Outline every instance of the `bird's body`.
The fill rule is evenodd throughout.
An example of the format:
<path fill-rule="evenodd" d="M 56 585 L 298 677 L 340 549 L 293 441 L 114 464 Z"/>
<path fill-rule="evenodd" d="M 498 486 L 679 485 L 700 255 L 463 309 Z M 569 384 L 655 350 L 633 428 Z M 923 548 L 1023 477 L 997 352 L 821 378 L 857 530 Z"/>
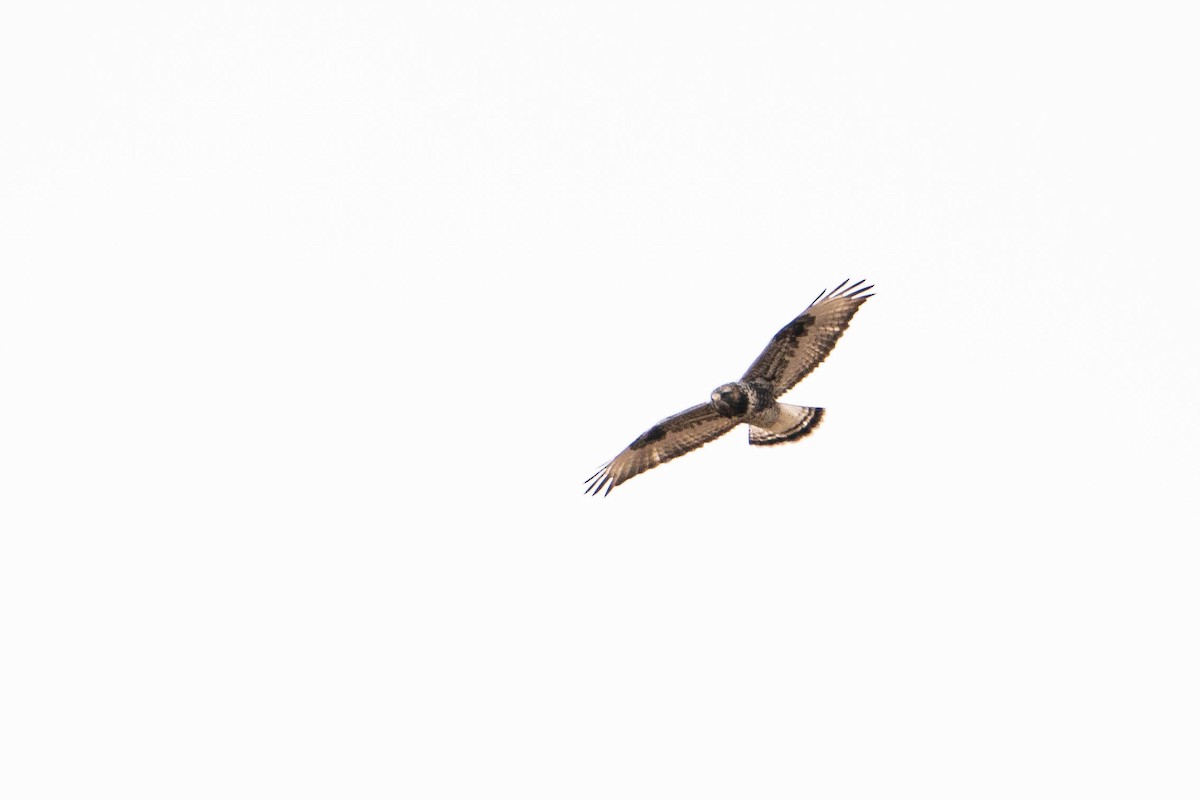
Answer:
<path fill-rule="evenodd" d="M 845 281 L 831 293 L 823 293 L 799 316 L 779 331 L 739 381 L 724 384 L 713 391 L 709 401 L 667 418 L 647 430 L 587 481 L 587 490 L 594 494 L 603 489 L 605 494 L 628 479 L 708 443 L 743 423 L 749 424 L 751 445 L 776 445 L 805 437 L 821 423 L 824 409 L 779 403 L 777 398 L 795 386 L 824 360 L 870 293 L 871 286 L 860 287 L 863 280 L 848 287 Z"/>
<path fill-rule="evenodd" d="M 757 445 L 779 444 L 797 439 L 814 429 L 820 420 L 824 410 L 779 403 L 775 398 L 771 385 L 763 381 L 741 381 L 725 384 L 713 391 L 710 401 L 718 414 L 737 423 L 747 423 L 750 427 L 750 443 Z"/>

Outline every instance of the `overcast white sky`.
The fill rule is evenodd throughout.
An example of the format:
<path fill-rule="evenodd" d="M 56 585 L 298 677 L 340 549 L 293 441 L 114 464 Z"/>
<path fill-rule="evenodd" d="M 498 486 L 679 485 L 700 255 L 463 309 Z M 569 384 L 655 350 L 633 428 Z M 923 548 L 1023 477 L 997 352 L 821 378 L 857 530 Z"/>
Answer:
<path fill-rule="evenodd" d="M 0 751 L 0 795 L 13 798 L 833 798 L 1194 797 L 1200 794 L 1200 530 L 1196 510 L 1200 370 L 1195 29 L 1178 3 L 665 3 L 23 3 L 0 13 Z M 788 399 L 829 410 L 812 438 L 768 451 L 746 446 L 744 429 L 598 498 L 582 497 L 582 480 L 650 425 L 739 376 L 779 327 L 843 277 L 877 285 L 830 359 Z"/>

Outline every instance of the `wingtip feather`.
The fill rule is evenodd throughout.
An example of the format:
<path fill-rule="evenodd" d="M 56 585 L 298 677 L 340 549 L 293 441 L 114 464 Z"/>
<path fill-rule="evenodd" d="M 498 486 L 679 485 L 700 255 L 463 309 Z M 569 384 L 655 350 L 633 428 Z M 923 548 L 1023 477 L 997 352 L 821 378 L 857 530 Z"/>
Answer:
<path fill-rule="evenodd" d="M 865 286 L 859 286 L 866 282 L 861 280 L 853 286 L 848 288 L 844 295 L 847 298 L 864 300 L 874 295 L 872 294 L 863 294 L 869 292 L 874 288 L 873 284 Z"/>

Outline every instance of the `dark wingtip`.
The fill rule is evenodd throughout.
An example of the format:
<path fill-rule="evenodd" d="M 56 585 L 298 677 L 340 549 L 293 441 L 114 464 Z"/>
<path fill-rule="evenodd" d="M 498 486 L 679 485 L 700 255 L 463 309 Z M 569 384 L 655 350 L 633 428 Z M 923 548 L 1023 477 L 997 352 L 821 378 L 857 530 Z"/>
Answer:
<path fill-rule="evenodd" d="M 870 291 L 874 286 L 862 286 L 866 279 L 861 279 L 850 285 L 848 277 L 832 290 L 824 290 L 810 303 L 810 307 L 822 301 L 834 298 L 865 299 L 873 295 L 862 295 L 863 292 Z"/>
<path fill-rule="evenodd" d="M 611 474 L 604 473 L 602 468 L 601 473 L 597 473 L 594 480 L 585 488 L 585 494 L 590 494 L 594 496 L 604 489 L 606 484 L 609 484 L 609 491 L 611 491 L 611 485 L 613 478 Z"/>
<path fill-rule="evenodd" d="M 591 476 L 582 482 L 586 484 L 584 494 L 595 493 L 594 489 L 598 492 L 597 483 L 602 485 L 605 480 L 612 477 L 605 472 L 612 463 L 611 461 L 604 464 Z"/>
<path fill-rule="evenodd" d="M 860 280 L 852 286 L 848 288 L 844 296 L 851 299 L 855 299 L 864 300 L 875 295 L 871 294 L 863 294 L 869 292 L 874 288 L 873 284 L 865 286 L 861 286 L 866 280 Z"/>

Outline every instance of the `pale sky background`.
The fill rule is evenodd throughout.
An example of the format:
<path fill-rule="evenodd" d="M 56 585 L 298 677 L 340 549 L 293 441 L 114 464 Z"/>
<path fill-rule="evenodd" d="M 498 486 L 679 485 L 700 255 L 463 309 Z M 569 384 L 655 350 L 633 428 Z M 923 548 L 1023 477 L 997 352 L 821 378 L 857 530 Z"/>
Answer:
<path fill-rule="evenodd" d="M 932 798 L 1197 797 L 1200 792 L 1200 525 L 1197 520 L 1200 378 L 1196 28 L 1177 3 L 22 3 L 0 12 L 0 789 L 5 798 Z M 829 409 L 812 438 L 768 451 L 746 446 L 744 429 L 596 499 L 582 496 L 582 480 L 647 427 L 740 375 L 777 329 L 842 278 L 866 278 L 878 287 L 828 361 L 787 399 Z"/>

